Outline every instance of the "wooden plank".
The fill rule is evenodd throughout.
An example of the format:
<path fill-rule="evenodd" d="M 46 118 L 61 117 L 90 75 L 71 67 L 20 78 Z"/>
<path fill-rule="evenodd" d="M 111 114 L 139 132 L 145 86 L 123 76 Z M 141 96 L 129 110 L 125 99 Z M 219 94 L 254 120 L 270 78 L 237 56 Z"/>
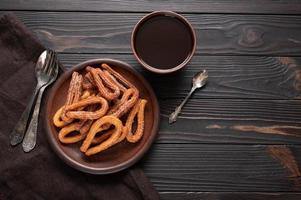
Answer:
<path fill-rule="evenodd" d="M 183 107 L 180 118 L 183 119 L 196 120 L 209 119 L 228 120 L 249 121 L 254 120 L 271 122 L 280 123 L 290 123 L 301 124 L 300 118 L 301 106 L 301 101 L 297 101 L 291 100 L 292 101 L 282 100 L 259 100 L 237 99 L 190 99 L 187 104 Z M 160 100 L 161 111 L 161 115 L 167 117 L 175 107 L 181 103 L 181 99 L 169 99 L 165 100 Z"/>
<path fill-rule="evenodd" d="M 301 125 L 296 123 L 280 122 L 276 121 L 272 122 L 250 119 L 242 116 L 240 120 L 234 120 L 226 116 L 220 117 L 216 119 L 203 117 L 202 119 L 189 119 L 181 117 L 172 125 L 168 124 L 168 120 L 167 116 L 161 116 L 160 127 L 157 138 L 156 143 L 199 143 L 206 144 L 204 143 L 215 144 L 301 144 Z"/>
<path fill-rule="evenodd" d="M 164 143 L 168 142 L 179 143 L 265 143 L 269 144 L 278 143 L 296 143 L 300 144 L 301 140 L 301 125 L 300 121 L 301 111 L 301 101 L 264 100 L 228 99 L 191 99 L 184 107 L 176 123 L 172 125 L 168 124 L 168 116 L 175 108 L 180 103 L 180 99 L 170 99 L 168 100 L 160 100 L 161 116 L 161 123 L 158 142 Z"/>
<path fill-rule="evenodd" d="M 151 1 L 145 0 L 117 0 L 113 1 L 75 0 L 44 0 L 42 4 L 39 0 L 29 0 L 25 1 L 21 0 L 2 0 L 0 4 L 0 9 L 5 10 L 41 10 L 64 11 L 107 11 L 146 12 L 150 12 L 156 10 L 171 10 L 179 12 L 210 13 L 258 13 L 281 14 L 300 14 L 301 10 L 301 3 L 297 0 L 276 1 L 270 0 L 255 0 L 251 1 L 245 0 L 216 0 L 213 2 L 209 0 L 188 0 L 184 1 L 180 0 Z"/>
<path fill-rule="evenodd" d="M 301 140 L 301 127 L 300 120 L 301 112 L 300 91 L 294 89 L 300 83 L 292 78 L 292 81 L 289 77 L 294 77 L 294 72 L 290 72 L 290 69 L 298 68 L 299 58 L 295 58 L 256 57 L 251 56 L 243 57 L 219 56 L 195 56 L 189 68 L 182 72 L 183 77 L 173 80 L 173 76 L 157 76 L 144 71 L 137 63 L 131 55 L 103 54 L 60 54 L 59 57 L 66 68 L 70 68 L 80 62 L 90 59 L 108 57 L 122 60 L 131 64 L 134 68 L 139 70 L 149 81 L 154 88 L 161 105 L 161 125 L 157 141 L 159 143 L 225 143 L 300 144 Z M 197 92 L 184 108 L 182 113 L 179 118 L 177 123 L 170 125 L 168 123 L 168 116 L 180 102 L 189 90 L 191 77 L 201 66 L 208 66 L 210 77 L 210 81 L 206 88 Z M 224 63 L 222 67 L 217 67 L 220 63 Z M 179 81 L 179 87 L 173 86 Z M 280 98 L 277 100 L 271 100 L 271 98 Z M 232 73 L 238 73 L 237 77 Z M 253 98 L 262 98 L 260 100 Z M 245 77 L 245 81 L 241 80 Z"/>
<path fill-rule="evenodd" d="M 104 58 L 112 58 L 121 60 L 128 63 L 145 76 L 153 87 L 156 92 L 158 97 L 162 99 L 171 98 L 184 98 L 190 90 L 191 84 L 191 79 L 195 73 L 203 69 L 207 69 L 209 73 L 209 84 L 201 91 L 195 93 L 193 98 L 226 98 L 269 99 L 297 99 L 301 98 L 301 57 L 282 57 L 228 56 L 202 56 L 196 55 L 184 70 L 171 76 L 159 76 L 144 70 L 131 54 L 60 54 L 60 59 L 65 67 L 69 68 L 79 63 L 89 59 Z"/>
<path fill-rule="evenodd" d="M 300 163 L 301 151 L 300 145 L 285 146 L 269 145 L 231 145 L 177 144 L 156 144 L 145 158 L 143 164 L 143 168 L 157 190 L 163 192 L 226 192 L 241 192 L 245 191 L 268 192 L 287 192 L 291 191 L 300 192 L 301 190 Z"/>
<path fill-rule="evenodd" d="M 269 193 L 265 192 L 185 192 L 162 192 L 161 191 L 160 196 L 162 200 L 242 200 L 240 199 L 247 200 L 264 200 L 268 199 L 279 200 L 297 200 L 301 199 L 301 193 L 294 193 L 296 192 L 291 193 L 271 192 Z"/>
<path fill-rule="evenodd" d="M 211 15 L 205 14 L 184 14 L 195 28 L 197 35 L 197 53 L 201 54 L 224 55 L 301 55 L 301 16 L 269 15 L 231 15 L 215 14 Z M 93 13 L 85 12 L 81 13 L 71 12 L 16 12 L 17 16 L 31 29 L 34 30 L 44 45 L 59 52 L 92 53 L 131 53 L 130 42 L 130 37 L 134 26 L 144 14 L 140 13 Z"/>

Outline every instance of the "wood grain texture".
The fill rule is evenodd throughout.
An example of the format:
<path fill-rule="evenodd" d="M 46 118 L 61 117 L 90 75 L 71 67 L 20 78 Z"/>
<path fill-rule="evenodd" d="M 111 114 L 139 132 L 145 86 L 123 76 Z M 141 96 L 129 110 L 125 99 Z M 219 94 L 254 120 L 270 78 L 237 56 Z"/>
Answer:
<path fill-rule="evenodd" d="M 85 60 L 105 57 L 118 59 L 127 62 L 142 73 L 148 80 L 153 87 L 159 99 L 161 108 L 161 124 L 158 136 L 157 143 L 213 143 L 280 144 L 301 144 L 301 126 L 300 122 L 301 110 L 300 91 L 295 89 L 299 83 L 294 77 L 298 76 L 299 64 L 299 58 L 287 57 L 257 57 L 249 56 L 245 57 L 221 56 L 195 56 L 190 65 L 174 81 L 174 76 L 158 76 L 147 72 L 140 67 L 131 55 L 101 54 L 60 54 L 59 57 L 65 67 L 69 69 L 76 64 Z M 208 66 L 210 76 L 209 83 L 202 91 L 197 91 L 191 100 L 187 103 L 179 117 L 178 122 L 172 125 L 168 125 L 168 116 L 184 97 L 187 93 L 190 87 L 190 79 L 195 72 L 202 68 L 202 66 Z M 277 100 L 271 100 L 271 98 L 280 98 Z"/>
<path fill-rule="evenodd" d="M 281 193 L 273 192 L 267 193 L 261 192 L 185 192 L 162 192 L 161 191 L 160 196 L 162 200 L 243 200 L 265 200 L 269 199 L 278 200 L 299 200 L 301 197 L 301 193 L 294 193 L 296 192 L 288 193 Z"/>
<path fill-rule="evenodd" d="M 285 146 L 283 146 L 277 145 L 279 146 L 273 145 L 275 146 L 268 146 L 268 149 L 267 147 L 268 152 L 274 159 L 279 161 L 283 166 L 283 167 L 287 169 L 290 178 L 300 177 L 301 175 L 298 164 L 294 158 L 294 156 L 289 148 Z M 297 183 L 300 184 L 300 183 L 301 182 Z"/>
<path fill-rule="evenodd" d="M 301 16 L 269 15 L 232 15 L 214 14 L 210 15 L 206 14 L 185 14 L 184 16 L 190 21 L 195 29 L 197 36 L 197 53 L 202 54 L 229 55 L 301 55 Z M 84 12 L 79 14 L 75 12 L 16 12 L 17 16 L 31 29 L 36 33 L 45 46 L 54 49 L 59 52 L 94 53 L 131 53 L 130 42 L 130 37 L 134 26 L 144 14 L 140 13 L 94 13 Z"/>
<path fill-rule="evenodd" d="M 296 143 L 300 144 L 301 140 L 301 128 L 300 119 L 301 101 L 261 100 L 233 99 L 190 99 L 183 109 L 176 123 L 168 125 L 168 116 L 181 101 L 180 99 L 160 100 L 161 116 L 161 124 L 159 138 L 163 142 L 177 142 L 181 143 L 186 142 L 209 143 Z"/>
<path fill-rule="evenodd" d="M 234 191 L 239 192 L 245 191 L 270 192 L 276 192 L 301 191 L 301 184 L 300 186 L 301 176 L 296 176 L 292 177 L 290 171 L 282 161 L 275 159 L 274 155 L 270 151 L 270 145 L 214 145 L 210 144 L 206 145 L 202 144 L 156 144 L 144 160 L 143 166 L 147 175 L 149 176 L 156 189 L 163 192 L 197 192 L 204 191 L 209 192 L 213 191 L 226 192 Z M 300 145 L 282 146 L 271 146 L 280 152 L 289 151 L 291 155 L 290 159 L 296 163 L 296 167 L 300 170 L 300 163 L 301 150 Z"/>
<path fill-rule="evenodd" d="M 177 122 L 171 125 L 168 124 L 168 117 L 175 107 L 180 104 L 180 99 L 160 100 L 161 112 L 161 125 L 158 138 L 158 142 L 166 143 L 170 142 L 177 143 L 268 143 L 285 143 L 283 144 L 295 143 L 300 144 L 301 140 L 300 110 L 301 106 L 300 101 L 266 101 L 252 100 L 200 99 L 191 99 L 183 109 Z"/>
<path fill-rule="evenodd" d="M 270 0 L 255 0 L 251 1 L 245 0 L 217 0 L 213 1 L 207 0 L 185 0 L 187 1 L 177 0 L 152 1 L 144 0 L 122 0 L 106 1 L 84 0 L 44 0 L 42 4 L 39 0 L 29 0 L 25 1 L 21 0 L 2 0 L 0 4 L 0 9 L 5 10 L 47 10 L 60 11 L 65 10 L 76 11 L 124 11 L 131 12 L 135 11 L 144 12 L 150 12 L 156 10 L 171 10 L 179 12 L 208 13 L 258 13 L 281 14 L 300 14 L 301 10 L 301 3 L 297 0 L 276 1 Z"/>
<path fill-rule="evenodd" d="M 103 57 L 118 59 L 128 63 L 145 76 L 151 84 L 160 99 L 173 98 L 184 98 L 190 90 L 191 84 L 191 79 L 195 73 L 203 69 L 207 69 L 209 73 L 209 85 L 200 91 L 195 92 L 193 98 L 235 98 L 258 99 L 279 99 L 288 100 L 301 98 L 301 57 L 285 57 L 239 56 L 203 56 L 195 55 L 186 68 L 180 72 L 169 76 L 159 76 L 144 70 L 131 54 L 64 54 L 60 54 L 60 59 L 65 67 L 69 69 L 73 66 L 88 59 L 105 58 Z"/>
<path fill-rule="evenodd" d="M 290 123 L 301 124 L 300 118 L 301 106 L 301 101 L 291 100 L 292 101 L 280 100 L 258 100 L 236 99 L 190 99 L 187 103 L 182 110 L 180 118 L 185 119 L 197 120 L 206 119 L 218 119 L 220 120 L 225 118 L 228 120 L 249 121 L 254 120 L 271 122 L 280 123 Z M 166 100 L 160 100 L 161 110 L 161 116 L 168 116 L 171 111 L 182 101 L 179 99 L 170 99 Z"/>

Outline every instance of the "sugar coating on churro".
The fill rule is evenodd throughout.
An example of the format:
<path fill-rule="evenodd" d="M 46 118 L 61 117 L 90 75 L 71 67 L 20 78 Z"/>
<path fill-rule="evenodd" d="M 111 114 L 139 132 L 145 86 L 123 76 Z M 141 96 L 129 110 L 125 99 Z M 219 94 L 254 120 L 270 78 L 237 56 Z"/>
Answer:
<path fill-rule="evenodd" d="M 95 68 L 88 65 L 83 75 L 77 72 L 73 72 L 69 86 L 65 104 L 61 106 L 53 116 L 53 124 L 60 129 L 58 136 L 59 141 L 65 144 L 82 142 L 80 149 L 85 155 L 90 156 L 101 152 L 125 140 L 131 143 L 135 143 L 142 139 L 144 128 L 144 112 L 147 101 L 144 99 L 139 99 L 139 91 L 136 87 L 120 74 L 108 65 L 103 63 L 100 68 Z M 137 129 L 133 131 L 134 119 L 137 119 Z"/>

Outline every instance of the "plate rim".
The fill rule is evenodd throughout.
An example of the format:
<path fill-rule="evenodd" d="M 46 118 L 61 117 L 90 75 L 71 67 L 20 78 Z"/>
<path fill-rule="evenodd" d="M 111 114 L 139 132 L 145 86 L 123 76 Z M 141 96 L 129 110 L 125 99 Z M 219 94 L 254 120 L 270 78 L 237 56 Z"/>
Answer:
<path fill-rule="evenodd" d="M 159 128 L 160 116 L 160 110 L 158 100 L 153 89 L 147 80 L 138 72 L 131 66 L 125 62 L 116 59 L 106 58 L 99 58 L 95 59 L 90 59 L 79 63 L 75 65 L 75 66 L 64 72 L 60 76 L 51 88 L 46 100 L 46 111 L 44 115 L 44 123 L 46 124 L 46 134 L 51 147 L 55 152 L 61 160 L 70 166 L 80 171 L 85 172 L 91 174 L 110 174 L 118 172 L 130 167 L 140 160 L 143 156 L 150 148 L 154 141 L 158 133 Z M 99 64 L 101 63 L 107 63 L 117 65 L 129 71 L 141 81 L 148 91 L 153 102 L 151 103 L 154 105 L 153 109 L 154 117 L 152 133 L 143 147 L 134 156 L 127 160 L 119 164 L 114 166 L 101 168 L 93 167 L 88 167 L 76 161 L 62 151 L 59 146 L 59 142 L 53 137 L 49 121 L 49 117 L 45 115 L 50 112 L 51 103 L 55 96 L 55 92 L 65 79 L 71 75 L 73 71 L 77 71 L 83 69 L 85 66 Z"/>

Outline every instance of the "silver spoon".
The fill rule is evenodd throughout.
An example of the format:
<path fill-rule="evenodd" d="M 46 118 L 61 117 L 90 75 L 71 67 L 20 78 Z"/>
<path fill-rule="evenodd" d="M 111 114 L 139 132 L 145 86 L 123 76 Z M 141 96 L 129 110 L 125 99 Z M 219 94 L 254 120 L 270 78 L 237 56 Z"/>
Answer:
<path fill-rule="evenodd" d="M 199 88 L 203 87 L 206 83 L 208 78 L 208 74 L 206 70 L 201 71 L 203 72 L 197 72 L 199 73 L 195 74 L 192 80 L 192 87 L 189 93 L 185 98 L 181 104 L 177 107 L 176 108 L 174 112 L 170 114 L 169 118 L 169 122 L 170 124 L 176 121 L 179 113 L 180 113 L 182 108 L 194 91 L 198 88 Z"/>

